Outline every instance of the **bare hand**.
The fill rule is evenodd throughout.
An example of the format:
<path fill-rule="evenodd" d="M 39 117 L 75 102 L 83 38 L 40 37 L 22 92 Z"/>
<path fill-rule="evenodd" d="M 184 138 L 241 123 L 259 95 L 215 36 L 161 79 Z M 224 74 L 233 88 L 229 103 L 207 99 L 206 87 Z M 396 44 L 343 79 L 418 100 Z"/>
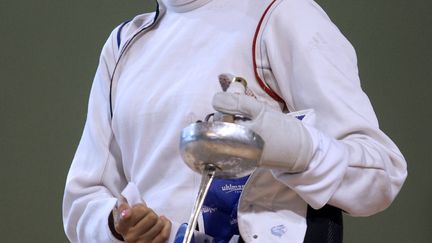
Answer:
<path fill-rule="evenodd" d="M 166 217 L 162 216 L 159 217 L 154 211 L 143 204 L 139 204 L 131 207 L 126 203 L 122 203 L 118 208 L 118 212 L 120 212 L 119 218 L 115 225 L 115 230 L 122 235 L 125 241 L 129 243 L 135 242 L 140 243 L 163 243 L 167 241 L 169 237 L 171 229 L 171 222 Z"/>

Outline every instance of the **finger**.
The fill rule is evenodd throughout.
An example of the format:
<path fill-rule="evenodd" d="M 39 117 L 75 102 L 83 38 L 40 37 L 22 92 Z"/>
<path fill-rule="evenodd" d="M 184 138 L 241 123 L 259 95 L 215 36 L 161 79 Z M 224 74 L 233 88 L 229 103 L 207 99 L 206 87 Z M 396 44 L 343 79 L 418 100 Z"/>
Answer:
<path fill-rule="evenodd" d="M 126 202 L 121 202 L 118 206 L 118 210 L 121 212 L 126 209 L 130 208 L 129 204 Z"/>
<path fill-rule="evenodd" d="M 171 221 L 164 216 L 160 216 L 160 219 L 164 222 L 164 226 L 163 228 L 157 236 L 150 242 L 153 243 L 164 243 L 167 241 L 168 241 L 171 231 L 171 225 L 172 227 Z"/>
<path fill-rule="evenodd" d="M 116 227 L 117 232 L 118 232 L 123 235 L 123 236 L 127 234 L 130 229 L 149 213 L 153 211 L 152 210 L 148 208 L 143 204 L 139 204 L 131 208 L 126 204 L 122 204 L 119 206 L 120 212 L 120 219 L 117 224 Z"/>
<path fill-rule="evenodd" d="M 120 225 L 127 229 L 126 231 L 122 231 L 126 234 L 139 222 L 148 215 L 148 214 L 154 212 L 149 208 L 148 208 L 142 204 L 138 204 L 133 207 L 128 209 L 124 211 L 125 215 L 121 219 L 119 223 L 119 225 Z"/>
<path fill-rule="evenodd" d="M 239 114 L 253 119 L 258 116 L 263 107 L 263 104 L 252 97 L 246 95 L 242 95 L 224 92 L 219 92 L 214 95 L 212 103 L 214 109 L 218 111 L 223 113 L 234 114 Z"/>
<path fill-rule="evenodd" d="M 157 215 L 153 212 L 146 214 L 145 217 L 141 218 L 139 222 L 138 222 L 132 227 L 130 229 L 127 234 L 125 239 L 136 239 L 140 238 L 147 239 L 151 239 L 150 240 L 162 230 L 163 226 L 163 221 L 159 219 L 158 215 Z M 158 231 L 156 232 L 153 231 Z"/>
<path fill-rule="evenodd" d="M 154 225 L 151 226 L 146 232 L 142 232 L 140 235 L 139 240 L 141 242 L 152 242 L 152 241 L 156 236 L 160 234 L 165 225 L 164 221 L 163 221 L 159 218 Z M 139 224 L 136 226 L 139 227 Z"/>
<path fill-rule="evenodd" d="M 246 80 L 237 77 L 237 78 L 234 79 L 239 81 L 233 81 L 226 91 L 226 92 L 230 93 L 239 94 L 245 94 L 245 92 L 247 85 Z M 244 83 L 240 82 L 243 81 Z"/>

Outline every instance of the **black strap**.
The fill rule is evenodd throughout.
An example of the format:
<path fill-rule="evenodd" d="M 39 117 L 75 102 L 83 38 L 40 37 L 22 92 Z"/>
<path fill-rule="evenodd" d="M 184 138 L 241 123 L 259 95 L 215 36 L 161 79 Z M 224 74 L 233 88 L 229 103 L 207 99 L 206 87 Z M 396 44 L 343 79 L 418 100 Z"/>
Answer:
<path fill-rule="evenodd" d="M 329 205 L 327 205 L 322 208 L 318 210 L 316 210 L 308 206 L 307 217 L 307 229 L 305 237 L 304 243 L 343 243 L 343 220 L 342 213 L 340 209 Z"/>

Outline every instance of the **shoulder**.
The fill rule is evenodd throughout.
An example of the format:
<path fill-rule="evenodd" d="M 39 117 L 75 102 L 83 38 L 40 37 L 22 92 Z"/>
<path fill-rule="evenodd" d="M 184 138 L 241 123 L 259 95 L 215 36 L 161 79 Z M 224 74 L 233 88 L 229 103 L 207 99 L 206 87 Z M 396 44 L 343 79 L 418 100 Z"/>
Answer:
<path fill-rule="evenodd" d="M 289 20 L 297 20 L 296 23 L 301 22 L 302 24 L 306 24 L 312 20 L 330 21 L 330 19 L 324 10 L 313 0 L 275 0 L 274 6 L 271 10 L 273 15 L 277 18 L 278 17 L 283 17 Z"/>
<path fill-rule="evenodd" d="M 110 38 L 112 38 L 115 43 L 116 47 L 120 49 L 123 43 L 124 43 L 142 29 L 149 25 L 153 23 L 157 17 L 158 13 L 159 12 L 151 12 L 149 13 L 144 13 L 136 16 L 129 20 L 127 20 L 120 24 L 115 28 L 111 34 Z"/>
<path fill-rule="evenodd" d="M 313 0 L 276 0 L 274 4 L 269 11 L 265 24 L 263 27 L 265 38 L 274 42 L 283 42 L 293 48 L 308 48 L 318 47 L 322 48 L 326 46 L 331 45 L 342 47 L 352 53 L 353 51 L 351 44 L 322 8 Z"/>
<path fill-rule="evenodd" d="M 269 12 L 268 20 L 271 25 L 270 27 L 276 28 L 296 34 L 306 35 L 313 32 L 327 30 L 336 28 L 324 10 L 313 0 L 277 0 L 272 8 Z"/>
<path fill-rule="evenodd" d="M 146 13 L 135 16 L 131 20 L 127 20 L 116 26 L 111 32 L 106 40 L 101 52 L 100 58 L 100 62 L 105 64 L 109 69 L 113 69 L 116 61 L 120 54 L 122 48 L 124 44 L 144 27 L 150 25 L 154 21 L 156 16 L 156 12 L 152 12 L 150 13 Z"/>

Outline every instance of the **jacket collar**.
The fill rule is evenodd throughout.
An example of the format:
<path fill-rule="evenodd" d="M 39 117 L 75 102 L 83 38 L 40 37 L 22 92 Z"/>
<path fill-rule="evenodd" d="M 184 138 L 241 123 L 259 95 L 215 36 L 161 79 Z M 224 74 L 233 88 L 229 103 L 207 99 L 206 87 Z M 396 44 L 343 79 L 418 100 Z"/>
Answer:
<path fill-rule="evenodd" d="M 160 4 L 164 6 L 168 11 L 179 12 L 186 12 L 191 11 L 204 5 L 210 1 L 212 0 L 157 0 Z"/>

